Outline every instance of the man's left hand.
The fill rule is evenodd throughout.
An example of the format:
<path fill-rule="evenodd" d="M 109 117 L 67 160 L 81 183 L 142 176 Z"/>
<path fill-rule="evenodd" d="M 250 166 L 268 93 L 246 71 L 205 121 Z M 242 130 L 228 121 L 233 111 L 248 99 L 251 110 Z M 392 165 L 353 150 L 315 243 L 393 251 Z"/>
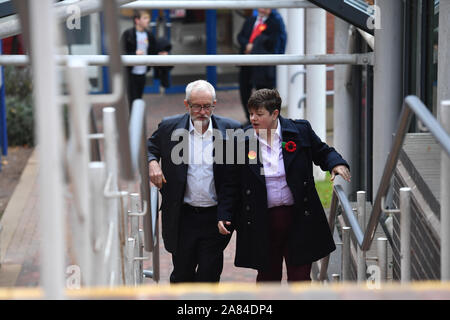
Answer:
<path fill-rule="evenodd" d="M 348 182 L 350 182 L 351 178 L 351 176 L 350 172 L 346 166 L 342 165 L 338 165 L 332 169 L 330 181 L 334 181 L 336 175 L 341 175 L 343 179 L 347 181 Z"/>

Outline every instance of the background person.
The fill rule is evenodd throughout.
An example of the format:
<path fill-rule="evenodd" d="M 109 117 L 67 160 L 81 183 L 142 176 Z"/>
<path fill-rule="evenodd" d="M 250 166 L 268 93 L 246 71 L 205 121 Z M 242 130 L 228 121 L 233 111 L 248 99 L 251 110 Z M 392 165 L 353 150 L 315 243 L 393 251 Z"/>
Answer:
<path fill-rule="evenodd" d="M 282 26 L 280 23 L 281 16 L 275 16 L 271 9 L 265 8 L 258 8 L 258 16 L 252 16 L 246 19 L 237 37 L 240 47 L 240 54 L 275 54 L 280 48 L 280 40 L 282 37 Z M 240 68 L 239 77 L 239 86 L 241 102 L 248 122 L 250 122 L 247 106 L 248 99 L 251 95 L 253 88 L 259 89 L 266 88 L 270 89 L 275 87 L 276 75 L 276 66 L 244 66 Z"/>
<path fill-rule="evenodd" d="M 123 48 L 124 54 L 129 55 L 166 55 L 170 53 L 167 51 L 171 49 L 171 45 L 166 43 L 163 45 L 159 45 L 153 34 L 149 31 L 150 15 L 146 10 L 135 10 L 133 15 L 134 27 L 126 30 L 122 35 L 121 43 Z M 127 90 L 130 110 L 134 99 L 142 99 L 146 83 L 146 76 L 151 67 L 143 65 L 126 67 L 127 81 Z"/>

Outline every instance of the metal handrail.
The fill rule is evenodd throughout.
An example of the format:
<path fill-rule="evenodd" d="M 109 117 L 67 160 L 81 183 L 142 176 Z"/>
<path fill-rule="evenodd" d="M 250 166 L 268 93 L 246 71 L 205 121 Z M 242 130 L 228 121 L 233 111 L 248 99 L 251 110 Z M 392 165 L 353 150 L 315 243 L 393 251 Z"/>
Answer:
<path fill-rule="evenodd" d="M 145 121 L 146 103 L 141 99 L 137 99 L 133 101 L 132 108 L 132 112 L 130 117 L 129 126 L 130 150 L 131 157 L 131 161 L 133 172 L 138 172 L 139 168 L 139 161 L 141 154 L 141 145 L 142 147 L 141 138 L 145 129 L 144 125 Z"/>
<path fill-rule="evenodd" d="M 181 1 L 175 0 L 167 0 L 157 1 L 153 0 L 151 1 L 134 1 L 128 4 L 122 5 L 121 8 L 128 9 L 192 9 L 252 9 L 260 7 L 262 5 L 266 8 L 318 8 L 316 5 L 308 1 L 302 0 L 289 0 L 267 1 L 263 1 L 263 2 L 255 0 L 248 0 L 244 1 L 240 0 L 219 0 L 213 1 L 191 0 L 185 0 Z"/>
<path fill-rule="evenodd" d="M 354 233 L 359 246 L 361 247 L 364 235 L 359 224 L 354 215 L 352 207 L 341 185 L 335 185 L 333 188 L 333 193 L 331 201 L 330 211 L 328 219 L 329 226 L 332 233 L 334 232 L 338 203 L 340 203 L 344 214 L 352 229 Z M 320 281 L 324 280 L 326 276 L 326 272 L 328 268 L 329 260 L 329 255 L 321 260 L 319 279 Z"/>
<path fill-rule="evenodd" d="M 74 13 L 69 10 L 71 6 L 76 6 L 79 10 L 80 17 L 86 16 L 100 11 L 102 10 L 102 5 L 101 0 L 89 1 L 81 1 L 75 2 L 72 0 L 65 0 L 54 4 L 55 15 L 58 21 L 63 23 Z M 4 22 L 0 22 L 0 39 L 9 37 L 24 33 L 24 29 L 27 30 L 24 26 L 24 20 L 21 21 L 17 15 L 13 15 L 11 18 Z M 133 2 L 133 0 L 115 0 L 116 4 L 121 6 L 130 2 Z M 16 7 L 22 5 L 22 1 L 16 1 L 14 4 Z"/>
<path fill-rule="evenodd" d="M 398 130 L 397 130 L 391 150 L 389 154 L 374 204 L 364 237 L 361 249 L 365 251 L 369 250 L 375 234 L 377 225 L 382 211 L 381 204 L 381 200 L 385 197 L 390 185 L 390 180 L 395 169 L 401 148 L 412 117 L 412 112 L 416 115 L 430 131 L 430 132 L 450 158 L 450 137 L 440 124 L 418 97 L 414 96 L 409 96 L 405 98 L 399 122 Z"/>
<path fill-rule="evenodd" d="M 142 201 L 148 204 L 145 208 L 143 220 L 144 236 L 144 244 L 145 250 L 152 253 L 153 270 L 144 272 L 145 275 L 151 274 L 154 281 L 159 281 L 159 247 L 158 239 L 159 235 L 158 220 L 158 190 L 155 186 L 150 189 L 150 183 L 148 173 L 148 166 L 146 154 L 146 107 L 145 102 L 141 99 L 137 99 L 133 101 L 129 127 L 130 146 L 131 160 L 133 172 L 139 172 L 141 181 L 141 193 Z"/>
<path fill-rule="evenodd" d="M 353 209 L 341 185 L 334 185 L 329 217 L 329 225 L 332 233 L 334 231 L 336 214 L 339 202 L 355 236 L 360 249 L 366 251 L 370 250 L 382 210 L 382 200 L 386 195 L 389 188 L 391 178 L 394 172 L 402 145 L 410 123 L 413 113 L 420 119 L 450 158 L 450 136 L 417 96 L 409 96 L 405 98 L 399 121 L 398 129 L 395 135 L 394 141 L 386 163 L 381 181 L 379 186 L 370 218 L 365 233 L 363 233 L 359 224 L 353 214 Z M 324 280 L 326 272 L 328 268 L 329 255 L 321 260 L 319 280 Z"/>
<path fill-rule="evenodd" d="M 372 51 L 368 53 L 334 54 L 315 55 L 313 54 L 306 55 L 290 54 L 260 54 L 251 56 L 242 54 L 200 55 L 122 55 L 120 61 L 125 66 L 136 66 L 140 65 L 161 66 L 193 65 L 198 66 L 206 66 L 210 65 L 221 66 L 227 65 L 232 66 L 271 65 L 324 65 L 332 64 L 373 65 L 374 61 L 374 55 Z M 61 65 L 66 64 L 68 59 L 75 58 L 83 60 L 90 66 L 98 66 L 111 65 L 111 58 L 107 55 L 57 55 L 55 58 L 57 63 Z M 30 63 L 28 55 L 0 55 L 0 65 L 26 66 Z"/>

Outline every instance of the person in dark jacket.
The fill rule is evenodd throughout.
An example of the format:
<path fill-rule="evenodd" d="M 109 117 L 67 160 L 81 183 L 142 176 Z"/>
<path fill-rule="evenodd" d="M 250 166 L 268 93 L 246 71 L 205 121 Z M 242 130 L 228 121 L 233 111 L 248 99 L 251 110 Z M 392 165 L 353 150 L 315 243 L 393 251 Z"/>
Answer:
<path fill-rule="evenodd" d="M 172 254 L 173 270 L 170 277 L 170 283 L 189 282 L 218 282 L 223 268 L 223 251 L 231 238 L 227 235 L 222 235 L 217 232 L 217 197 L 223 185 L 225 166 L 219 154 L 225 155 L 225 145 L 226 131 L 240 127 L 239 122 L 212 114 L 216 100 L 214 86 L 203 80 L 199 80 L 187 85 L 185 104 L 187 113 L 163 119 L 158 128 L 148 140 L 147 146 L 148 150 L 149 172 L 151 182 L 159 188 L 162 195 L 161 209 L 162 213 L 162 235 L 166 250 Z M 213 147 L 216 143 L 220 147 L 224 148 L 222 154 L 217 148 Z"/>
<path fill-rule="evenodd" d="M 162 50 L 158 50 L 155 38 L 148 28 L 150 21 L 150 14 L 144 10 L 136 10 L 133 15 L 134 27 L 126 30 L 122 35 L 121 41 L 124 54 L 129 55 L 157 55 L 155 54 L 165 55 L 169 52 Z M 127 78 L 127 86 L 129 105 L 131 109 L 132 103 L 135 99 L 142 99 L 143 94 L 146 82 L 146 76 L 151 67 L 149 66 L 133 66 L 126 68 Z"/>
<path fill-rule="evenodd" d="M 258 16 L 252 16 L 246 19 L 237 37 L 240 48 L 240 54 L 275 54 L 282 34 L 282 27 L 280 23 L 281 17 L 276 17 L 271 9 L 263 8 L 258 8 Z M 245 112 L 248 122 L 250 122 L 247 106 L 248 100 L 254 88 L 258 89 L 267 88 L 271 89 L 275 87 L 276 75 L 276 66 L 244 66 L 240 68 L 239 77 L 240 94 L 241 102 Z"/>
<path fill-rule="evenodd" d="M 320 166 L 322 170 L 330 171 L 332 181 L 339 173 L 346 181 L 350 181 L 349 165 L 335 149 L 325 144 L 314 132 L 308 121 L 286 119 L 280 116 L 281 99 L 276 89 L 262 89 L 255 92 L 249 99 L 248 106 L 253 129 L 235 144 L 244 146 L 245 161 L 237 162 L 227 166 L 226 180 L 219 196 L 218 217 L 218 227 L 221 234 L 230 234 L 230 227 L 234 227 L 237 233 L 236 244 L 235 266 L 258 269 L 257 282 L 273 281 L 280 282 L 282 277 L 282 264 L 284 258 L 287 268 L 288 281 L 310 281 L 311 264 L 335 250 L 335 244 L 321 203 L 316 190 L 313 175 L 313 163 Z M 239 156 L 239 151 L 234 152 Z"/>

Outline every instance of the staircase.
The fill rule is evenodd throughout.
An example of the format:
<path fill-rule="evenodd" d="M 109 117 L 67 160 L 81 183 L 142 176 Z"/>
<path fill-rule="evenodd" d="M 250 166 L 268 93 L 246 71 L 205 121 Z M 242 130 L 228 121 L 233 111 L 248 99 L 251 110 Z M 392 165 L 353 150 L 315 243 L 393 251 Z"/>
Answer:
<path fill-rule="evenodd" d="M 412 191 L 411 213 L 412 217 L 411 234 L 411 280 L 440 280 L 440 180 L 441 148 L 434 138 L 430 133 L 413 133 L 406 135 L 404 143 L 395 172 L 393 183 L 393 207 L 399 207 L 399 188 L 404 187 L 410 187 Z M 393 242 L 393 280 L 400 280 L 400 220 L 398 215 L 393 215 L 393 232 L 392 236 Z"/>

